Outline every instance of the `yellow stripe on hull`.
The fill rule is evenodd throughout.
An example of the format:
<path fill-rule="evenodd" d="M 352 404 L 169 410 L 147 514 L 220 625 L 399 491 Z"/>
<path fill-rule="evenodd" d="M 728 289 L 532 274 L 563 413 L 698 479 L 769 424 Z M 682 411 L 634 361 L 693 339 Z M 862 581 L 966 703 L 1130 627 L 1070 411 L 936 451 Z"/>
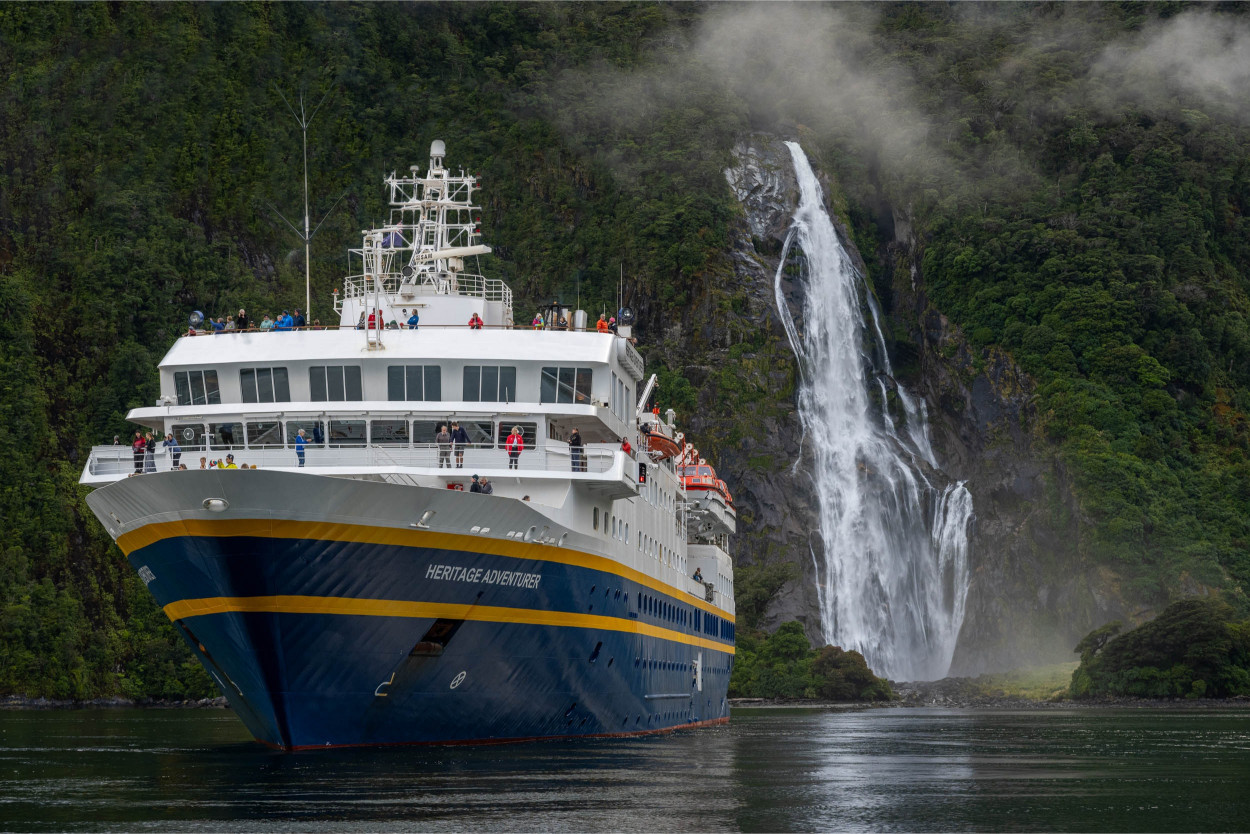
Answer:
<path fill-rule="evenodd" d="M 734 646 L 656 626 L 616 617 L 556 611 L 457 604 L 357 598 L 279 595 L 246 597 L 220 597 L 182 600 L 165 605 L 164 611 L 171 620 L 225 613 L 275 613 L 451 619 L 607 630 L 639 634 L 731 654 L 735 653 Z"/>

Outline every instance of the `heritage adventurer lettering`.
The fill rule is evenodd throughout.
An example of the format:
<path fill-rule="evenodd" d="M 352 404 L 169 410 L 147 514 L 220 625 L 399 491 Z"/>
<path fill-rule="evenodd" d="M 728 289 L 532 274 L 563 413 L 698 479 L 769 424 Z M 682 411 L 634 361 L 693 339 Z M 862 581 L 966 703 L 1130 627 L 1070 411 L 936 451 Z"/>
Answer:
<path fill-rule="evenodd" d="M 518 571 L 510 571 L 494 569 L 488 570 L 481 568 L 466 568 L 461 566 L 438 564 L 432 564 L 427 567 L 426 578 L 431 580 L 486 584 L 533 589 L 537 588 L 541 580 L 541 574 Z"/>

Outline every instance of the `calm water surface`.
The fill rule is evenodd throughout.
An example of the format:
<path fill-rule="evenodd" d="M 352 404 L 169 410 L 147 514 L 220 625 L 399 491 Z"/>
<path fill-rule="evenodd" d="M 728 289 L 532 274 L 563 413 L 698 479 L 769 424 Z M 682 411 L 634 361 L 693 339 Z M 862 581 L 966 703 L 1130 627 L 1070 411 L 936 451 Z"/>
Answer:
<path fill-rule="evenodd" d="M 952 830 L 1181 831 L 1250 829 L 1250 710 L 1050 710 L 1003 712 L 893 708 L 850 712 L 736 710 L 730 726 L 644 739 L 537 743 L 484 748 L 403 748 L 279 754 L 255 746 L 230 711 L 105 710 L 0 712 L 0 830 L 362 831 L 367 830 L 703 831 Z"/>

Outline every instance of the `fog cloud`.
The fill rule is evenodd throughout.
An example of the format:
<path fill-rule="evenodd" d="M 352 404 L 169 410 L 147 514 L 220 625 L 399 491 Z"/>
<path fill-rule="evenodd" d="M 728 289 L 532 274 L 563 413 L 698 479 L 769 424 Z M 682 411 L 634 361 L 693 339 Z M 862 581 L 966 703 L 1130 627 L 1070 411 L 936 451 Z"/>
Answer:
<path fill-rule="evenodd" d="M 1092 69 L 1094 77 L 1124 98 L 1154 108 L 1216 108 L 1224 110 L 1244 122 L 1250 119 L 1250 25 L 1243 19 L 1224 14 L 1191 12 L 1150 24 L 1134 37 L 1123 39 L 1106 47 Z"/>

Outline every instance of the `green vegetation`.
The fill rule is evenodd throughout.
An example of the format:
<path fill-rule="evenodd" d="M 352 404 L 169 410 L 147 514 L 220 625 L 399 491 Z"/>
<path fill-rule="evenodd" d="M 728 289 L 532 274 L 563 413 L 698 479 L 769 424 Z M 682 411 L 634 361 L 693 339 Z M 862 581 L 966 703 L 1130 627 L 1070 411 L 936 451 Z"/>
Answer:
<path fill-rule="evenodd" d="M 876 677 L 868 667 L 861 653 L 830 646 L 813 650 L 797 620 L 783 624 L 773 635 L 758 631 L 738 631 L 737 650 L 729 691 L 730 697 L 758 697 L 776 699 L 804 698 L 837 701 L 874 701 L 891 699 L 893 694 L 888 682 Z"/>
<path fill-rule="evenodd" d="M 806 637 L 801 623 L 793 621 L 784 624 L 770 635 L 759 626 L 768 605 L 785 583 L 795 578 L 797 572 L 793 563 L 777 562 L 766 565 L 740 567 L 735 572 L 735 594 L 737 606 L 737 637 L 735 661 L 730 684 L 730 697 L 757 697 L 775 699 L 816 698 L 835 701 L 865 701 L 888 700 L 893 697 L 889 683 L 873 675 L 861 653 L 829 645 L 815 651 Z"/>
<path fill-rule="evenodd" d="M 1038 383 L 1038 439 L 1063 460 L 1080 502 L 1081 556 L 1113 567 L 1131 597 L 1166 602 L 1194 583 L 1220 588 L 1240 607 L 1250 575 L 1250 133 L 1235 103 L 1117 90 L 1103 48 L 1184 12 L 1169 4 L 904 5 L 774 8 L 767 15 L 824 15 L 827 26 L 788 26 L 785 37 L 814 37 L 801 48 L 725 49 L 734 72 L 698 58 L 706 23 L 752 9 L 690 4 L 0 4 L 0 445 L 0 691 L 57 697 L 140 694 L 186 697 L 209 694 L 209 684 L 85 506 L 76 480 L 89 446 L 127 432 L 126 410 L 154 401 L 157 363 L 194 309 L 259 313 L 303 305 L 303 250 L 265 203 L 297 211 L 299 138 L 277 91 L 331 94 L 308 134 L 315 215 L 346 194 L 313 243 L 312 315 L 326 321 L 346 246 L 384 215 L 381 176 L 424 159 L 431 139 L 448 141 L 448 161 L 484 176 L 483 231 L 497 254 L 482 265 L 514 286 L 519 314 L 555 294 L 595 312 L 614 307 L 622 266 L 649 364 L 661 370 L 660 401 L 702 421 L 699 447 L 716 460 L 792 394 L 797 375 L 783 339 L 747 324 L 754 300 L 731 282 L 730 236 L 741 213 L 722 176 L 735 140 L 754 128 L 798 135 L 827 173 L 887 313 L 900 374 L 919 372 L 916 312 L 899 303 L 915 258 L 927 302 L 963 333 L 980 357 L 1005 349 Z M 736 685 L 818 691 L 852 654 L 816 656 L 787 633 L 770 639 L 743 627 Z M 862 120 L 809 91 L 792 64 L 848 32 L 855 65 L 886 79 Z M 892 249 L 896 214 L 910 225 L 917 251 Z M 749 582 L 739 593 L 743 611 L 758 605 Z M 1231 4 L 1208 12 L 1241 21 Z M 862 89 L 832 81 L 820 93 Z"/>
<path fill-rule="evenodd" d="M 1120 696 L 1151 698 L 1219 698 L 1250 694 L 1250 619 L 1236 620 L 1232 607 L 1218 600 L 1190 598 L 1169 605 L 1157 618 L 1121 635 L 1116 622 L 1092 631 L 1074 650 L 1081 654 L 1081 663 L 1071 677 L 1070 692 L 1073 698 Z"/>

